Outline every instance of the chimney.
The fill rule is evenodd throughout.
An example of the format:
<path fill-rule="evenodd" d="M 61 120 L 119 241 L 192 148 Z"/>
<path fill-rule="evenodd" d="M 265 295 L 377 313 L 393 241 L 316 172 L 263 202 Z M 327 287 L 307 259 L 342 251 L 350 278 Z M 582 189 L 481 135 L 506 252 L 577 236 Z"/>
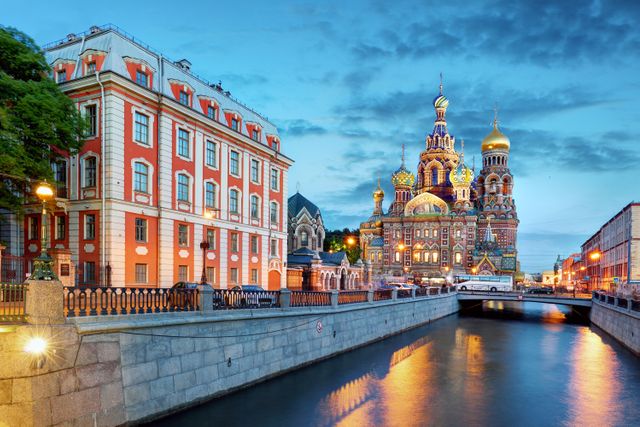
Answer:
<path fill-rule="evenodd" d="M 180 60 L 175 62 L 175 64 L 179 66 L 181 68 L 186 71 L 190 71 L 191 65 L 191 63 L 186 59 L 182 59 Z"/>
<path fill-rule="evenodd" d="M 69 41 L 69 42 L 74 40 L 78 37 L 73 33 L 69 33 L 66 37 L 67 41 Z"/>

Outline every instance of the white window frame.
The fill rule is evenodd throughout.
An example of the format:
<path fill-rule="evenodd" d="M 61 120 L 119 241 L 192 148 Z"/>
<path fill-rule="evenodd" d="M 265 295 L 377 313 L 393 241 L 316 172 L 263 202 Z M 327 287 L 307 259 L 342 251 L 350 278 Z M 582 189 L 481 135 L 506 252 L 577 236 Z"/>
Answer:
<path fill-rule="evenodd" d="M 220 162 L 220 143 L 213 138 L 207 137 L 205 135 L 204 142 L 204 166 L 212 170 L 218 170 Z M 211 143 L 214 145 L 214 156 L 215 164 L 213 165 L 208 164 L 207 162 L 208 144 Z"/>
<path fill-rule="evenodd" d="M 146 148 L 154 148 L 154 140 L 155 136 L 154 132 L 155 126 L 155 117 L 153 113 L 144 109 L 134 105 L 131 109 L 131 118 L 133 126 L 131 131 L 132 133 L 131 138 L 133 142 L 139 146 Z M 136 141 L 135 136 L 136 117 L 136 113 L 144 115 L 148 117 L 148 144 L 146 144 Z"/>
<path fill-rule="evenodd" d="M 251 182 L 256 184 L 260 184 L 261 180 L 260 181 L 261 175 L 261 163 L 262 163 L 259 159 L 252 157 L 250 160 L 250 178 Z M 257 178 L 255 181 L 253 178 L 253 169 L 254 161 L 256 165 L 257 163 Z"/>
<path fill-rule="evenodd" d="M 280 183 L 281 177 L 281 172 L 278 168 L 274 168 L 272 167 L 270 172 L 269 179 L 269 187 L 271 191 L 275 192 L 279 192 L 281 187 Z M 275 170 L 276 174 L 276 184 L 277 188 L 273 188 L 273 175 L 272 175 Z"/>
<path fill-rule="evenodd" d="M 220 187 L 216 181 L 212 179 L 208 179 L 203 182 L 203 206 L 207 209 L 212 209 L 214 210 L 219 208 Z M 211 184 L 215 186 L 214 202 L 214 206 L 207 206 L 207 184 Z"/>
<path fill-rule="evenodd" d="M 146 284 L 148 283 L 148 264 L 146 263 L 135 263 L 134 269 L 135 269 L 134 273 L 135 279 L 135 283 L 139 283 Z M 138 280 L 138 266 L 144 266 L 144 281 L 142 281 Z"/>
<path fill-rule="evenodd" d="M 234 187 L 229 188 L 227 198 L 228 196 L 228 204 L 229 214 L 234 215 L 239 215 L 241 216 L 243 211 L 242 210 L 243 206 L 242 205 L 242 191 L 236 186 L 232 186 Z M 232 211 L 231 208 L 231 193 L 233 190 L 237 191 L 238 195 L 237 207 L 238 207 L 237 211 Z"/>
<path fill-rule="evenodd" d="M 152 164 L 148 160 L 144 158 L 133 158 L 131 161 L 131 167 L 132 175 L 131 173 L 132 180 L 131 184 L 132 196 L 132 201 L 136 202 L 135 198 L 135 194 L 141 194 L 150 197 L 150 204 L 153 200 L 153 186 L 154 168 Z M 141 163 L 146 165 L 148 169 L 148 178 L 147 182 L 148 192 L 144 193 L 135 190 L 135 163 Z"/>
<path fill-rule="evenodd" d="M 269 253 L 270 257 L 278 257 L 278 251 L 279 247 L 278 243 L 278 239 L 272 238 L 270 241 Z M 275 247 L 275 252 L 274 250 Z"/>
<path fill-rule="evenodd" d="M 193 161 L 194 145 L 195 132 L 191 130 L 186 126 L 181 124 L 176 124 L 175 129 L 175 156 L 185 161 L 191 162 Z M 189 136 L 188 141 L 188 151 L 189 157 L 186 157 L 180 154 L 179 153 L 179 138 L 180 130 L 187 132 Z"/>
<path fill-rule="evenodd" d="M 250 209 L 249 215 L 251 220 L 260 220 L 262 216 L 261 215 L 261 202 L 262 202 L 261 198 L 258 194 L 254 193 L 250 193 L 249 203 L 249 211 Z M 257 207 L 257 216 L 254 217 L 252 211 L 253 205 L 252 203 L 254 197 L 257 201 L 256 205 Z"/>
<path fill-rule="evenodd" d="M 89 151 L 80 156 L 80 185 L 81 189 L 96 189 L 96 197 L 99 197 L 97 192 L 100 187 L 100 157 L 98 154 L 91 151 Z M 96 173 L 95 171 L 96 181 L 95 186 L 90 187 L 85 185 L 86 177 L 86 173 L 85 162 L 88 157 L 96 157 Z"/>
<path fill-rule="evenodd" d="M 270 225 L 279 225 L 280 215 L 280 205 L 277 201 L 273 200 L 269 202 L 269 217 Z M 273 205 L 277 206 L 276 207 L 276 222 L 273 221 L 272 215 Z"/>
<path fill-rule="evenodd" d="M 232 176 L 240 178 L 242 175 L 242 160 L 243 162 L 242 154 L 239 150 L 233 149 L 229 149 L 228 166 L 229 164 L 229 174 Z M 238 173 L 236 174 L 232 172 L 232 153 L 234 153 L 238 154 Z"/>
<path fill-rule="evenodd" d="M 96 228 L 97 218 L 97 214 L 95 213 L 86 213 L 84 214 L 83 215 L 83 240 L 94 241 L 95 241 L 97 237 L 98 231 Z M 88 223 L 87 219 L 91 216 L 93 216 L 94 220 L 93 225 L 93 235 L 92 239 L 87 237 Z"/>
<path fill-rule="evenodd" d="M 184 170 L 179 170 L 174 173 L 174 199 L 176 204 L 180 203 L 184 203 L 193 204 L 194 183 L 194 179 L 192 175 L 188 171 Z M 178 198 L 178 176 L 182 174 L 185 175 L 189 178 L 188 193 L 188 201 L 180 200 Z"/>

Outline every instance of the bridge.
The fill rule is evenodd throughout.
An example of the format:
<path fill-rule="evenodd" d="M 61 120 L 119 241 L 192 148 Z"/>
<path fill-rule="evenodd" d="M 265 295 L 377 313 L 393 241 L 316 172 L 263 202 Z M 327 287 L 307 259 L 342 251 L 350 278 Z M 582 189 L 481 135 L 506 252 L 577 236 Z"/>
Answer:
<path fill-rule="evenodd" d="M 583 297 L 573 297 L 572 294 L 553 294 L 549 295 L 539 294 L 531 294 L 519 292 L 501 292 L 479 291 L 462 291 L 458 290 L 458 301 L 502 301 L 525 302 L 531 302 L 553 304 L 563 305 L 575 307 L 592 307 L 592 302 L 591 295 Z"/>

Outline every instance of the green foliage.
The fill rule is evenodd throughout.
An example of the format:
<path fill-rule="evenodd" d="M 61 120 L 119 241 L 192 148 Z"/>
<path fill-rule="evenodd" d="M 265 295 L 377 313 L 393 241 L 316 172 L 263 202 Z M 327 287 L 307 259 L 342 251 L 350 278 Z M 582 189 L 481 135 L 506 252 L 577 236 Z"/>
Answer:
<path fill-rule="evenodd" d="M 347 227 L 342 230 L 334 230 L 326 231 L 323 250 L 326 252 L 337 252 L 342 251 L 346 252 L 348 260 L 353 265 L 361 256 L 362 251 L 359 244 L 359 230 L 349 230 Z M 348 242 L 349 237 L 354 238 L 354 242 L 351 246 Z"/>
<path fill-rule="evenodd" d="M 13 28 L 0 27 L 0 207 L 17 213 L 21 213 L 21 207 L 32 191 L 33 183 L 46 179 L 52 181 L 51 163 L 59 159 L 65 154 L 74 154 L 81 148 L 84 123 L 72 100 L 62 93 L 55 82 L 50 77 L 50 69 L 41 50 L 30 37 Z"/>

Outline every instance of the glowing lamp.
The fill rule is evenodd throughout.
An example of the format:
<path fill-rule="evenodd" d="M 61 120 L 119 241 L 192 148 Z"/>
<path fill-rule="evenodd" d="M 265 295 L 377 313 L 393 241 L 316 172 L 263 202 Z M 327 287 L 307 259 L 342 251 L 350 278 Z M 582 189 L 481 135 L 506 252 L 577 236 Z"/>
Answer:
<path fill-rule="evenodd" d="M 39 337 L 35 337 L 28 340 L 24 348 L 24 351 L 31 354 L 36 356 L 44 354 L 48 346 L 47 341 L 43 338 Z"/>
<path fill-rule="evenodd" d="M 474 266 L 471 270 L 474 275 L 477 271 L 477 268 L 475 267 Z"/>
<path fill-rule="evenodd" d="M 355 238 L 350 236 L 350 237 L 347 238 L 347 243 L 349 246 L 353 246 L 355 243 Z"/>
<path fill-rule="evenodd" d="M 590 259 L 595 261 L 600 259 L 601 257 L 601 253 L 599 251 L 595 251 L 591 253 L 589 257 L 590 257 Z"/>
<path fill-rule="evenodd" d="M 54 194 L 52 186 L 50 185 L 45 181 L 41 183 L 40 183 L 36 189 L 36 191 L 35 189 L 36 194 L 40 200 L 44 201 L 48 200 L 52 198 Z"/>
<path fill-rule="evenodd" d="M 399 251 L 400 250 L 404 250 L 405 249 L 405 245 L 402 243 L 401 242 L 398 246 Z"/>

